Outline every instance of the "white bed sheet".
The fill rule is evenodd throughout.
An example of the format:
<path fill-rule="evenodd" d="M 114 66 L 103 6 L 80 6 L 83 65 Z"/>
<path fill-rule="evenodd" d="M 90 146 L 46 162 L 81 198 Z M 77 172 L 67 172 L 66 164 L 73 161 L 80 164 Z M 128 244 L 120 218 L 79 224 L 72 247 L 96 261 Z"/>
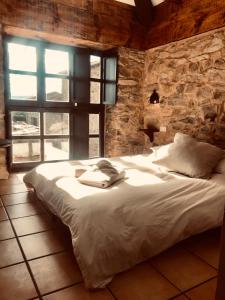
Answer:
<path fill-rule="evenodd" d="M 74 251 L 84 279 L 86 287 L 91 288 L 103 287 L 110 282 L 115 274 L 131 267 L 138 263 L 159 253 L 178 242 L 190 236 L 204 231 L 222 224 L 223 213 L 225 200 L 225 175 L 215 174 L 211 180 L 194 179 L 174 173 L 168 173 L 162 168 L 151 163 L 152 155 L 138 155 L 110 159 L 111 163 L 124 167 L 126 171 L 126 179 L 107 189 L 101 189 L 80 184 L 75 177 L 75 168 L 94 163 L 99 160 L 78 161 L 40 165 L 25 175 L 24 181 L 34 187 L 38 197 L 47 204 L 51 211 L 59 217 L 70 229 Z"/>

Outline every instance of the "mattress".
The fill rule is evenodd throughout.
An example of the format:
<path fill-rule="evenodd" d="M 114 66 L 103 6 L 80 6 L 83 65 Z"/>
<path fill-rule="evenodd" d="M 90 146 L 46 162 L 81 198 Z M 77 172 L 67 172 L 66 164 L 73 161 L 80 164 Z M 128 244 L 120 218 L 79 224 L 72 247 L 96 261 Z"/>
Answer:
<path fill-rule="evenodd" d="M 75 161 L 43 164 L 35 168 L 26 174 L 24 178 L 25 183 L 33 186 L 39 199 L 45 202 L 51 211 L 61 219 L 63 223 L 69 227 L 71 234 L 74 252 L 87 288 L 103 288 L 111 281 L 114 275 L 127 269 L 163 251 L 178 242 L 186 238 L 222 224 L 225 199 L 225 175 L 216 174 L 210 180 L 194 179 L 174 173 L 169 173 L 163 168 L 152 164 L 152 155 L 137 155 L 109 159 L 114 165 L 124 168 L 126 173 L 125 179 L 106 189 L 102 189 L 84 185 L 78 182 L 75 176 L 75 169 L 94 164 L 99 160 Z"/>

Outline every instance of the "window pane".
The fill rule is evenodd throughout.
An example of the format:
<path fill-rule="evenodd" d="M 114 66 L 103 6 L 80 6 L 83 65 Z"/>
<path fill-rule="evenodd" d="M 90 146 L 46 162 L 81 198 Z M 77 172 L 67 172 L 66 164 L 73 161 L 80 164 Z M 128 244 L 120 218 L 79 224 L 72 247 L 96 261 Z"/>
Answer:
<path fill-rule="evenodd" d="M 36 76 L 25 75 L 11 74 L 10 75 L 10 89 L 11 99 L 14 100 L 37 100 L 37 81 Z"/>
<path fill-rule="evenodd" d="M 89 138 L 89 158 L 98 157 L 100 156 L 100 151 L 99 138 Z"/>
<path fill-rule="evenodd" d="M 105 103 L 110 104 L 115 104 L 116 100 L 116 84 L 111 84 L 107 83 L 106 85 L 105 83 Z"/>
<path fill-rule="evenodd" d="M 106 61 L 105 69 L 106 67 L 105 74 L 105 79 L 108 80 L 114 80 L 115 82 L 116 78 L 116 74 L 117 60 L 115 57 L 109 57 L 111 58 L 106 58 L 105 63 Z"/>
<path fill-rule="evenodd" d="M 100 83 L 98 82 L 91 82 L 90 87 L 90 103 L 97 104 L 101 103 L 100 102 Z"/>
<path fill-rule="evenodd" d="M 48 101 L 65 102 L 69 102 L 69 80 L 65 79 L 53 78 L 46 78 L 46 100 Z"/>
<path fill-rule="evenodd" d="M 56 50 L 46 49 L 45 52 L 45 69 L 46 73 L 53 74 L 68 75 L 69 73 L 69 53 L 64 51 L 60 51 Z"/>
<path fill-rule="evenodd" d="M 58 160 L 65 160 L 69 159 L 69 139 L 46 139 L 44 142 L 44 159 L 45 161 Z"/>
<path fill-rule="evenodd" d="M 69 114 L 67 113 L 44 113 L 44 133 L 47 135 L 69 135 Z"/>
<path fill-rule="evenodd" d="M 19 163 L 40 161 L 40 140 L 31 139 L 29 140 L 23 139 L 25 140 L 20 139 L 22 140 L 13 140 L 12 146 L 13 160 L 14 163 Z"/>
<path fill-rule="evenodd" d="M 9 63 L 9 69 L 16 70 L 27 71 L 36 72 L 37 68 L 37 59 L 36 48 L 31 46 L 29 46 L 13 43 L 8 43 Z"/>
<path fill-rule="evenodd" d="M 12 135 L 15 136 L 39 135 L 40 133 L 40 114 L 37 112 L 29 112 L 17 111 L 13 111 L 15 112 L 11 112 L 12 131 Z"/>
<path fill-rule="evenodd" d="M 91 55 L 90 57 L 91 73 L 91 78 L 93 78 L 100 79 L 101 77 L 101 59 L 100 57 Z"/>
<path fill-rule="evenodd" d="M 99 134 L 99 114 L 89 114 L 89 134 Z"/>

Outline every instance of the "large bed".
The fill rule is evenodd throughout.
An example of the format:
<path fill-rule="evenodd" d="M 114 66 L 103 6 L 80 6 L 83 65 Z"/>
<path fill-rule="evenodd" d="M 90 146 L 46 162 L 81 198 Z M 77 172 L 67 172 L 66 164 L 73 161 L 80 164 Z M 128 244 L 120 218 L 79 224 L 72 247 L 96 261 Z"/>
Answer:
<path fill-rule="evenodd" d="M 53 213 L 59 217 L 63 223 L 69 227 L 71 234 L 74 253 L 81 271 L 87 288 L 102 288 L 110 282 L 115 274 L 125 270 L 159 253 L 178 242 L 190 236 L 204 231 L 222 224 L 225 199 L 225 174 L 214 174 L 210 180 L 191 178 L 177 173 L 169 172 L 164 168 L 152 163 L 152 155 L 137 155 L 109 159 L 112 164 L 125 169 L 125 178 L 106 189 L 102 189 L 81 184 L 75 176 L 75 170 L 86 165 L 96 164 L 99 160 L 76 161 L 42 164 L 26 174 L 24 178 L 25 183 L 33 186 L 39 199 L 43 201 Z"/>

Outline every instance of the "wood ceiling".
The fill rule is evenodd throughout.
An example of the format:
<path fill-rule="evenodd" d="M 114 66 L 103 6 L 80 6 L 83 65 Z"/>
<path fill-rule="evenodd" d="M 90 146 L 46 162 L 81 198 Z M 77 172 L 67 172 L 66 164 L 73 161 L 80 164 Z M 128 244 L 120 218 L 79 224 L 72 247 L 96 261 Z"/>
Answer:
<path fill-rule="evenodd" d="M 133 0 L 116 0 L 116 1 L 128 4 L 134 6 L 135 6 L 135 1 Z M 152 0 L 152 5 L 155 6 L 165 1 L 166 0 Z"/>
<path fill-rule="evenodd" d="M 192 0 L 115 0 L 117 1 L 126 3 L 132 5 L 136 4 L 136 15 L 140 24 L 143 24 L 147 32 L 144 37 L 144 43 L 143 48 L 147 49 L 162 45 L 187 38 L 215 29 L 225 26 L 225 0 L 204 0 L 200 1 Z"/>
<path fill-rule="evenodd" d="M 116 0 L 117 2 L 121 2 L 136 7 L 136 15 L 138 19 L 141 24 L 148 28 L 150 25 L 154 16 L 154 7 L 157 6 L 165 1 L 166 0 Z"/>
<path fill-rule="evenodd" d="M 225 0 L 206 0 L 202 1 L 190 0 L 165 0 L 159 5 L 153 6 L 153 17 L 150 26 L 143 26 L 136 16 L 134 6 L 124 4 L 120 1 L 104 0 L 43 0 L 39 1 L 23 0 L 0 0 L 0 29 L 5 33 L 27 37 L 50 40 L 54 42 L 101 49 L 108 49 L 121 46 L 143 50 L 151 48 L 193 36 L 207 31 L 225 26 Z M 141 2 L 147 1 L 149 5 L 150 0 L 138 0 Z M 135 0 L 125 0 L 130 2 Z"/>

